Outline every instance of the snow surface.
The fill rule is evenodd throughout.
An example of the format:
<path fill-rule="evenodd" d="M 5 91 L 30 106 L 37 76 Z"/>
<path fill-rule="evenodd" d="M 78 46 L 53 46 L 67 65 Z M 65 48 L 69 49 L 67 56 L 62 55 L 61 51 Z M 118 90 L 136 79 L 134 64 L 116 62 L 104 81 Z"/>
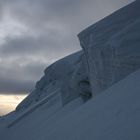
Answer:
<path fill-rule="evenodd" d="M 6 140 L 11 139 L 16 140 L 20 139 L 21 140 L 47 140 L 45 139 L 52 140 L 103 140 L 101 139 L 108 140 L 139 140 L 140 138 L 140 95 L 140 88 L 139 84 L 140 78 L 140 69 L 138 71 L 132 74 L 125 79 L 114 85 L 110 88 L 104 92 L 82 105 L 80 99 L 77 99 L 68 104 L 60 110 L 54 113 L 53 117 L 48 117 L 52 111 L 57 109 L 57 106 L 51 106 L 50 110 L 47 110 L 47 106 L 43 106 L 37 110 L 33 113 L 26 117 L 11 128 L 6 128 L 4 132 L 1 135 L 2 140 Z"/>
<path fill-rule="evenodd" d="M 73 74 L 76 75 L 75 73 L 81 64 L 82 66 L 81 61 L 83 53 L 82 51 L 78 52 L 56 62 L 47 68 L 44 72 L 45 75 L 41 78 L 41 80 L 37 82 L 35 89 L 23 102 L 19 104 L 16 110 L 19 111 L 27 108 L 32 105 L 37 103 L 40 100 L 47 96 L 53 92 L 58 89 L 61 89 L 62 102 L 65 104 L 71 100 L 67 92 L 73 92 L 73 96 L 76 97 L 77 97 L 79 93 L 77 91 L 75 92 L 74 93 L 74 88 L 76 88 L 71 86 L 73 85 L 69 85 L 71 81 L 72 82 L 74 87 L 76 85 L 78 81 L 75 80 L 74 76 L 72 76 Z M 64 90 L 67 89 L 69 90 Z M 71 97 L 72 99 L 72 94 Z M 73 91 L 71 91 L 72 89 Z M 84 75 L 84 72 L 83 73 Z"/>
<path fill-rule="evenodd" d="M 6 116 L 0 118 L 0 140 L 69 140 L 140 140 L 140 85 L 139 87 L 140 79 L 140 5 L 139 1 L 137 1 L 121 9 L 108 17 L 88 28 L 78 35 L 83 50 L 62 59 L 53 64 L 44 71 L 44 75 L 36 84 L 35 88 L 29 96 L 19 104 L 15 111 L 6 115 Z"/>

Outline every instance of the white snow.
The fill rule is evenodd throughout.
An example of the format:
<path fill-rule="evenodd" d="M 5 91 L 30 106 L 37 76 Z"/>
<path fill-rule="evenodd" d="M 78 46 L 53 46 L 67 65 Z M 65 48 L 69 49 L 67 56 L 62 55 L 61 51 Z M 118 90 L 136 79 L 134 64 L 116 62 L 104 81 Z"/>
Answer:
<path fill-rule="evenodd" d="M 38 81 L 34 90 L 24 101 L 19 104 L 15 111 L 1 118 L 0 119 L 0 140 L 69 140 L 140 140 L 140 85 L 139 87 L 140 79 L 140 4 L 138 0 L 99 22 L 83 31 L 79 36 L 80 42 L 83 50 L 58 61 L 49 67 L 44 72 L 44 76 Z"/>
<path fill-rule="evenodd" d="M 125 79 L 114 85 L 110 88 L 104 92 L 82 105 L 79 99 L 70 103 L 60 110 L 55 112 L 53 116 L 48 118 L 48 112 L 52 110 L 51 107 L 49 111 L 44 106 L 44 109 L 40 108 L 35 112 L 31 114 L 12 127 L 10 128 L 6 128 L 1 137 L 4 140 L 12 139 L 14 140 L 18 139 L 25 140 L 47 140 L 45 139 L 54 140 L 64 140 L 62 139 L 73 140 L 77 139 L 80 140 L 99 140 L 103 139 L 108 140 L 108 139 L 115 140 L 121 139 L 126 140 L 133 140 L 131 139 L 139 140 L 140 136 L 140 120 L 139 122 L 140 114 L 140 101 L 139 103 L 140 95 L 140 88 L 139 84 L 140 78 L 140 69 L 138 71 L 132 74 Z M 79 105 L 78 109 L 76 106 Z"/>

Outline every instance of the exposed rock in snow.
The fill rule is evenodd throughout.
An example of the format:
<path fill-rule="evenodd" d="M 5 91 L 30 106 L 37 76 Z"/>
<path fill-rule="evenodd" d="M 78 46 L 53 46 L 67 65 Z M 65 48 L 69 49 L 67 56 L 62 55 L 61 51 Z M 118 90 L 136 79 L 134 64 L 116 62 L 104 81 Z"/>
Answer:
<path fill-rule="evenodd" d="M 15 111 L 5 116 L 0 118 L 0 139 L 5 140 L 47 140 L 103 140 L 101 139 L 110 140 L 140 140 L 140 134 L 139 132 L 140 128 L 140 85 L 139 87 L 140 79 L 140 4 L 138 0 L 99 22 L 80 33 L 79 37 L 83 50 L 58 61 L 46 69 L 43 76 L 39 82 L 37 82 L 35 89 L 24 101 L 20 103 Z M 94 95 L 98 95 L 95 98 Z"/>

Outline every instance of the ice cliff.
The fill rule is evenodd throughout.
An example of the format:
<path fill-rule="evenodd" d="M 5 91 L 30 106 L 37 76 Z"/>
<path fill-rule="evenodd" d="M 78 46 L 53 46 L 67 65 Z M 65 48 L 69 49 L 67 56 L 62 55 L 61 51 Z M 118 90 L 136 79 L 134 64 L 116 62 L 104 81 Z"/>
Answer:
<path fill-rule="evenodd" d="M 140 88 L 139 84 L 140 80 L 140 2 L 138 0 L 121 9 L 81 32 L 78 36 L 83 50 L 62 59 L 48 67 L 44 72 L 44 76 L 37 83 L 31 94 L 17 106 L 16 110 L 8 115 L 0 119 L 0 135 L 2 140 L 6 140 L 10 139 L 14 140 L 18 139 L 46 140 L 44 139 L 53 140 L 100 140 L 104 139 L 119 140 L 133 140 L 131 139 L 140 140 L 140 134 L 139 132 L 140 128 L 140 101 Z"/>
<path fill-rule="evenodd" d="M 85 30 L 79 34 L 79 38 L 87 59 L 87 61 L 89 72 L 89 77 L 92 89 L 92 93 L 95 95 L 101 92 L 110 87 L 110 86 L 124 78 L 131 73 L 140 68 L 140 13 L 140 6 L 139 1 L 127 6 L 124 8 L 116 12 L 110 16 L 95 24 Z"/>

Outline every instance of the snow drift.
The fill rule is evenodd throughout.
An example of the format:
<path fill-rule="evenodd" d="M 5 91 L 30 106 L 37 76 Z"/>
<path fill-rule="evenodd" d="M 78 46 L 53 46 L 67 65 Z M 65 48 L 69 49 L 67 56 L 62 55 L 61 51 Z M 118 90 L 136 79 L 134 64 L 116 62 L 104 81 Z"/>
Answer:
<path fill-rule="evenodd" d="M 58 61 L 49 67 L 44 72 L 44 76 L 38 81 L 34 90 L 29 96 L 18 105 L 15 111 L 1 118 L 0 119 L 0 138 L 3 140 L 7 140 L 9 139 L 14 140 L 18 139 L 25 140 L 83 140 L 103 140 L 101 139 L 122 140 L 140 140 L 140 101 L 140 88 L 139 84 L 140 80 L 140 1 L 136 1 L 131 4 L 121 9 L 85 30 L 78 35 L 83 50 Z"/>

